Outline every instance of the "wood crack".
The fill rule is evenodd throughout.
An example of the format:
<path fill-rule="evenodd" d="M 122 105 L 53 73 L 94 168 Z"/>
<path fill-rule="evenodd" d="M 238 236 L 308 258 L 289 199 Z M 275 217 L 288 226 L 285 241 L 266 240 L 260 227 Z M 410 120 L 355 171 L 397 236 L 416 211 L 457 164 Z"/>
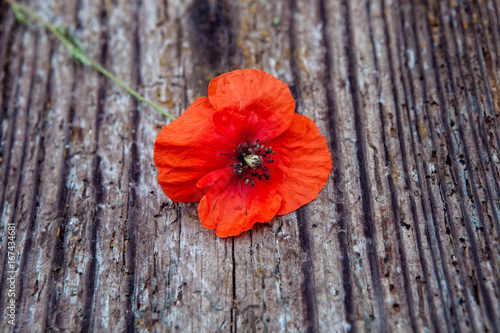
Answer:
<path fill-rule="evenodd" d="M 391 204 L 393 208 L 394 216 L 394 225 L 396 232 L 398 243 L 398 251 L 400 255 L 400 261 L 403 272 L 404 285 L 411 326 L 414 332 L 418 332 L 417 319 L 415 313 L 412 281 L 410 277 L 406 252 L 404 245 L 403 234 L 401 228 L 401 208 L 398 203 L 398 198 L 396 186 L 393 176 L 390 172 L 387 176 L 391 197 Z M 398 91 L 393 83 L 392 92 L 394 101 L 398 139 L 406 188 L 413 192 L 409 176 L 407 156 L 402 119 L 402 115 Z M 386 9 L 384 0 L 381 0 L 381 9 L 384 26 L 385 43 L 390 77 L 392 82 L 396 82 L 396 78 L 395 74 L 391 49 L 392 42 L 390 37 Z M 416 205 L 413 197 L 410 193 L 409 197 L 411 208 L 414 228 L 421 265 L 424 272 L 426 271 L 426 262 L 422 252 L 421 238 L 416 213 Z M 384 150 L 387 165 L 391 165 L 391 160 L 389 150 L 387 147 L 385 131 L 382 131 Z M 382 127 L 386 129 L 385 122 L 385 113 L 383 103 L 378 103 Z M 372 49 L 375 62 L 375 68 L 378 72 L 378 61 L 373 42 Z M 432 314 L 434 329 L 436 329 L 436 319 Z M 433 307 L 432 299 L 428 299 L 432 310 Z M 399 40 L 397 40 L 398 51 L 399 49 Z M 367 1 L 367 8 L 369 11 L 369 4 Z M 376 77 L 377 83 L 380 78 Z M 403 90 L 405 84 L 403 80 Z M 369 34 L 372 35 L 372 30 Z M 379 97 L 381 92 L 379 91 Z"/>
<path fill-rule="evenodd" d="M 333 166 L 333 177 L 334 195 L 336 199 L 335 206 L 337 217 L 337 238 L 342 258 L 342 285 L 344 290 L 345 296 L 343 301 L 345 309 L 345 319 L 350 328 L 353 333 L 357 331 L 354 320 L 355 316 L 355 304 L 352 287 L 353 282 L 348 248 L 347 225 L 347 213 L 345 207 L 345 199 L 344 194 L 345 190 L 344 181 L 342 174 L 342 170 L 344 166 L 341 149 L 339 144 L 340 140 L 338 130 L 341 125 L 337 120 L 338 116 L 338 112 L 336 104 L 335 92 L 333 88 L 332 74 L 333 68 L 331 60 L 334 55 L 327 28 L 329 24 L 325 2 L 325 0 L 320 0 L 319 5 L 319 11 L 321 16 L 323 44 L 325 48 L 324 61 L 325 65 L 326 87 L 326 98 L 328 110 L 328 127 L 330 139 L 329 141 L 330 151 L 336 162 Z"/>
<path fill-rule="evenodd" d="M 476 240 L 472 228 L 470 218 L 466 211 L 465 204 L 465 197 L 460 179 L 457 175 L 460 175 L 456 161 L 457 161 L 456 153 L 451 141 L 453 137 L 447 119 L 447 102 L 444 95 L 443 86 L 443 80 L 439 74 L 440 70 L 437 59 L 436 52 L 436 47 L 430 42 L 432 63 L 434 70 L 439 102 L 439 107 L 442 123 L 444 126 L 444 132 L 447 138 L 448 153 L 450 154 L 452 162 L 451 173 L 452 178 L 455 184 L 460 198 L 459 202 L 462 215 L 465 220 L 465 226 L 470 244 L 473 260 L 481 291 L 485 301 L 487 317 L 491 325 L 496 321 L 493 317 L 491 299 L 484 285 L 482 269 L 479 261 L 479 257 Z M 446 199 L 444 202 L 448 216 L 449 226 L 453 240 L 453 245 L 460 267 L 464 261 L 463 255 L 457 247 L 459 242 L 456 228 L 452 222 L 453 220 L 449 214 L 451 213 Z M 469 314 L 472 314 L 470 294 L 466 291 L 465 295 L 467 300 L 466 305 Z M 470 287 L 470 280 L 465 277 L 463 268 L 460 272 L 461 280 Z M 430 40 L 432 40 L 431 26 L 428 17 L 426 17 L 427 25 L 427 32 Z M 446 196 L 448 192 L 446 184 L 442 181 L 440 185 L 443 189 L 443 194 Z M 441 15 L 438 13 L 437 18 L 438 26 L 443 26 Z M 443 50 L 447 59 L 449 59 L 449 51 L 446 44 Z M 427 0 L 425 4 L 427 8 L 435 12 L 435 8 L 430 8 Z M 450 69 L 448 64 L 446 71 L 450 75 Z M 438 168 L 437 172 L 440 179 L 442 177 Z M 453 104 L 457 113 L 461 112 L 456 109 L 456 104 Z M 461 132 L 459 137 L 464 138 Z M 470 324 L 474 325 L 472 319 Z"/>
<path fill-rule="evenodd" d="M 383 303 L 384 293 L 381 281 L 379 261 L 376 246 L 376 235 L 373 217 L 372 199 L 365 155 L 366 147 L 361 112 L 362 107 L 359 95 L 359 90 L 357 78 L 357 68 L 354 39 L 352 27 L 349 1 L 344 0 L 343 5 L 345 12 L 345 17 L 346 39 L 344 46 L 347 57 L 348 79 L 350 83 L 349 88 L 352 103 L 354 123 L 356 138 L 356 156 L 359 167 L 359 180 L 361 188 L 361 192 L 364 221 L 364 235 L 367 240 L 367 248 L 371 277 L 373 284 L 373 295 L 375 299 L 376 319 L 379 331 L 384 332 L 388 332 L 387 321 L 387 315 L 385 307 Z"/>
<path fill-rule="evenodd" d="M 31 114 L 33 100 L 32 95 L 35 83 L 35 75 L 37 68 L 37 59 L 33 56 L 32 62 L 30 68 L 29 95 L 25 110 L 22 111 L 26 113 L 26 121 L 24 131 L 24 139 L 22 145 L 22 156 L 21 161 L 17 168 L 14 178 L 15 180 L 12 210 L 8 223 L 16 225 L 16 227 L 20 227 L 20 222 L 25 219 L 21 216 L 18 220 L 18 213 L 23 213 L 22 207 L 18 207 L 19 203 L 25 164 L 29 139 L 30 118 Z M 17 270 L 17 277 L 19 278 L 25 267 L 26 263 L 32 244 L 34 214 L 32 213 L 28 219 L 26 224 L 27 234 L 24 243 L 25 250 L 22 255 L 20 260 L 20 264 Z M 21 303 L 21 298 L 24 286 L 24 279 L 20 278 L 18 284 L 17 304 Z M 34 54 L 37 54 L 39 42 L 36 34 L 33 43 Z M 5 279 L 5 268 L 2 273 L 2 290 L 8 290 Z M 6 263 L 7 257 L 7 251 L 4 250 L 4 267 L 7 267 Z M 4 237 L 5 245 L 7 245 L 8 238 Z M 16 236 L 16 244 L 20 243 L 18 238 Z M 20 115 L 15 112 L 15 118 Z M 2 295 L 0 293 L 0 300 Z"/>
<path fill-rule="evenodd" d="M 427 203 L 430 198 L 425 196 L 425 186 L 423 182 L 425 178 L 423 170 L 428 170 L 427 162 L 421 158 L 422 154 L 417 147 L 415 136 L 419 143 L 422 143 L 422 138 L 419 131 L 415 125 L 420 123 L 420 118 L 417 111 L 415 87 L 414 87 L 412 71 L 408 66 L 409 61 L 407 52 L 403 51 L 412 48 L 408 44 L 407 33 L 402 33 L 403 45 L 402 49 L 398 39 L 399 58 L 403 52 L 405 65 L 404 68 L 408 77 L 409 95 L 403 78 L 403 83 L 405 95 L 410 97 L 409 104 L 406 108 L 411 130 L 411 145 L 412 150 L 418 177 L 417 182 L 420 194 L 420 200 L 423 212 L 423 216 L 426 222 L 425 229 L 425 235 L 430 248 L 434 274 L 442 275 L 438 267 L 437 256 L 435 249 L 435 235 L 431 235 L 430 225 L 427 221 L 429 217 Z M 417 238 L 417 243 L 420 256 L 421 265 L 425 281 L 430 281 L 431 277 L 428 271 L 422 241 L 418 224 L 418 215 L 414 198 L 410 195 L 412 211 Z M 436 316 L 438 312 L 434 303 L 429 283 L 426 288 L 429 305 L 429 312 L 435 331 L 441 331 L 438 318 Z M 405 22 L 404 11 L 401 5 L 399 9 L 400 25 L 401 31 L 404 31 Z M 448 331 L 452 329 L 449 311 L 443 308 L 444 316 Z M 443 288 L 440 283 L 436 284 L 442 304 L 446 304 Z M 420 71 L 420 75 L 423 75 L 421 65 L 420 50 L 416 54 L 416 62 Z M 411 183 L 408 172 L 405 172 L 405 181 L 410 188 L 412 194 Z M 444 274 L 444 280 L 449 289 L 450 283 L 448 274 Z M 414 110 L 415 121 L 411 121 L 410 108 Z M 416 39 L 416 29 L 412 20 L 413 35 Z M 418 45 L 411 45 L 418 50 Z M 439 276 L 437 283 L 442 279 Z M 427 194 L 431 195 L 429 188 Z M 398 62 L 402 63 L 401 58 Z"/>
<path fill-rule="evenodd" d="M 90 251 L 90 262 L 87 267 L 85 278 L 85 291 L 83 299 L 83 317 L 81 321 L 81 330 L 86 331 L 92 330 L 93 325 L 93 318 L 92 313 L 94 305 L 94 298 L 97 276 L 97 236 L 101 223 L 102 206 L 105 194 L 103 184 L 103 178 L 101 168 L 101 157 L 97 151 L 99 140 L 99 134 L 105 107 L 107 87 L 107 81 L 103 75 L 99 74 L 98 93 L 97 106 L 94 126 L 95 130 L 94 139 L 96 150 L 94 157 L 92 172 L 93 202 L 94 201 L 91 221 L 87 226 L 90 238 L 88 244 Z M 100 64 L 107 64 L 108 48 L 107 15 L 104 2 L 101 2 L 101 7 L 99 17 L 101 31 L 100 38 L 102 44 L 100 56 Z"/>

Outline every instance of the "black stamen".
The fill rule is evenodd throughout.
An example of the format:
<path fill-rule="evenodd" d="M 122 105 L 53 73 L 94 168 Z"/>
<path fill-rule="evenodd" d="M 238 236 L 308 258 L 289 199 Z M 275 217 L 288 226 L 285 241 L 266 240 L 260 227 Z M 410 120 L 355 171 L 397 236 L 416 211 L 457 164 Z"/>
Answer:
<path fill-rule="evenodd" d="M 256 177 L 260 181 L 270 179 L 270 174 L 267 166 L 262 165 L 263 160 L 268 162 L 266 163 L 273 163 L 274 161 L 270 155 L 273 154 L 272 147 L 267 147 L 263 144 L 259 144 L 259 138 L 254 143 L 250 144 L 246 143 L 238 145 L 237 149 L 232 150 L 237 154 L 232 158 L 238 160 L 233 164 L 234 172 L 238 174 L 239 178 L 243 179 L 245 183 L 254 186 Z M 249 164 L 246 159 L 248 155 L 252 158 Z"/>

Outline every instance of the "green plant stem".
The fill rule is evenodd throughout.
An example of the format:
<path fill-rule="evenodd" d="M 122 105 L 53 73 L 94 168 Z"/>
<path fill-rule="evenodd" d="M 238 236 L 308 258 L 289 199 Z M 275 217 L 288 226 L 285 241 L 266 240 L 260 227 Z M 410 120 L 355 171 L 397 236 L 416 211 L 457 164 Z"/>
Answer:
<path fill-rule="evenodd" d="M 175 117 L 141 95 L 100 65 L 100 64 L 89 58 L 84 49 L 78 46 L 74 38 L 72 41 L 65 33 L 33 11 L 28 8 L 27 7 L 12 0 L 7 0 L 19 20 L 26 24 L 25 16 L 28 16 L 33 22 L 37 21 L 54 34 L 65 46 L 69 51 L 72 58 L 77 61 L 94 68 L 106 77 L 110 79 L 140 101 L 145 103 L 154 109 L 172 120 L 176 119 Z"/>

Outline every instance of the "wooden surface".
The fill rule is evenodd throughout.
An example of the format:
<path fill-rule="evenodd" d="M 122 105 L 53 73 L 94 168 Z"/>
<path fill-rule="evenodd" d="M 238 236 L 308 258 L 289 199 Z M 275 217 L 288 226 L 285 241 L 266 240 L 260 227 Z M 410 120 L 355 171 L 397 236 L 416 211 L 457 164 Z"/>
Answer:
<path fill-rule="evenodd" d="M 91 57 L 176 116 L 199 96 L 206 95 L 209 79 L 236 68 L 261 68 L 288 84 L 297 102 L 297 112 L 313 119 L 329 142 L 334 167 L 329 181 L 316 200 L 292 214 L 276 218 L 235 238 L 221 239 L 200 225 L 196 204 L 172 203 L 157 184 L 153 153 L 154 138 L 167 119 L 136 100 L 92 69 L 74 64 L 64 47 L 39 26 L 28 28 L 17 24 L 5 0 L 0 6 L 0 139 L 0 259 L 2 263 L 0 301 L 3 313 L 10 301 L 8 225 L 15 226 L 15 326 L 5 316 L 0 319 L 1 332 L 153 331 L 158 332 L 387 332 L 498 332 L 500 327 L 500 127 L 500 51 L 500 1 L 368 0 L 238 0 L 141 0 L 32 0 L 25 3 L 51 22 L 70 28 L 86 45 Z"/>

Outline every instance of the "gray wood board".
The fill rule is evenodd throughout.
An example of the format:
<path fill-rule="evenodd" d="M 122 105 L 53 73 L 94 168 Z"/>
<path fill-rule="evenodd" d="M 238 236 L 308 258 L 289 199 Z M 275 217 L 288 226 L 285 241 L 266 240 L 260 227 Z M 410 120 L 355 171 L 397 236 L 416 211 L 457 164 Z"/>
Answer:
<path fill-rule="evenodd" d="M 259 225 L 237 237 L 222 239 L 200 225 L 196 204 L 170 202 L 157 183 L 153 154 L 154 138 L 168 120 L 90 68 L 75 64 L 64 47 L 40 26 L 25 27 L 15 22 L 13 12 L 5 1 L 0 4 L 0 214 L 0 259 L 2 263 L 0 303 L 4 312 L 9 301 L 8 225 L 16 225 L 15 289 L 16 315 L 15 326 L 2 316 L 0 330 L 5 332 L 76 331 L 183 331 L 344 332 L 429 331 L 433 332 L 500 331 L 499 118 L 500 105 L 499 64 L 500 30 L 498 1 L 341 0 L 279 1 L 178 0 L 150 1 L 104 0 L 53 1 L 31 0 L 25 4 L 53 23 L 68 27 L 86 46 L 91 57 L 177 117 L 198 97 L 206 94 L 209 80 L 235 68 L 261 68 L 288 84 L 297 103 L 296 111 L 313 119 L 329 143 L 333 161 L 332 175 L 317 199 L 295 212 Z"/>

